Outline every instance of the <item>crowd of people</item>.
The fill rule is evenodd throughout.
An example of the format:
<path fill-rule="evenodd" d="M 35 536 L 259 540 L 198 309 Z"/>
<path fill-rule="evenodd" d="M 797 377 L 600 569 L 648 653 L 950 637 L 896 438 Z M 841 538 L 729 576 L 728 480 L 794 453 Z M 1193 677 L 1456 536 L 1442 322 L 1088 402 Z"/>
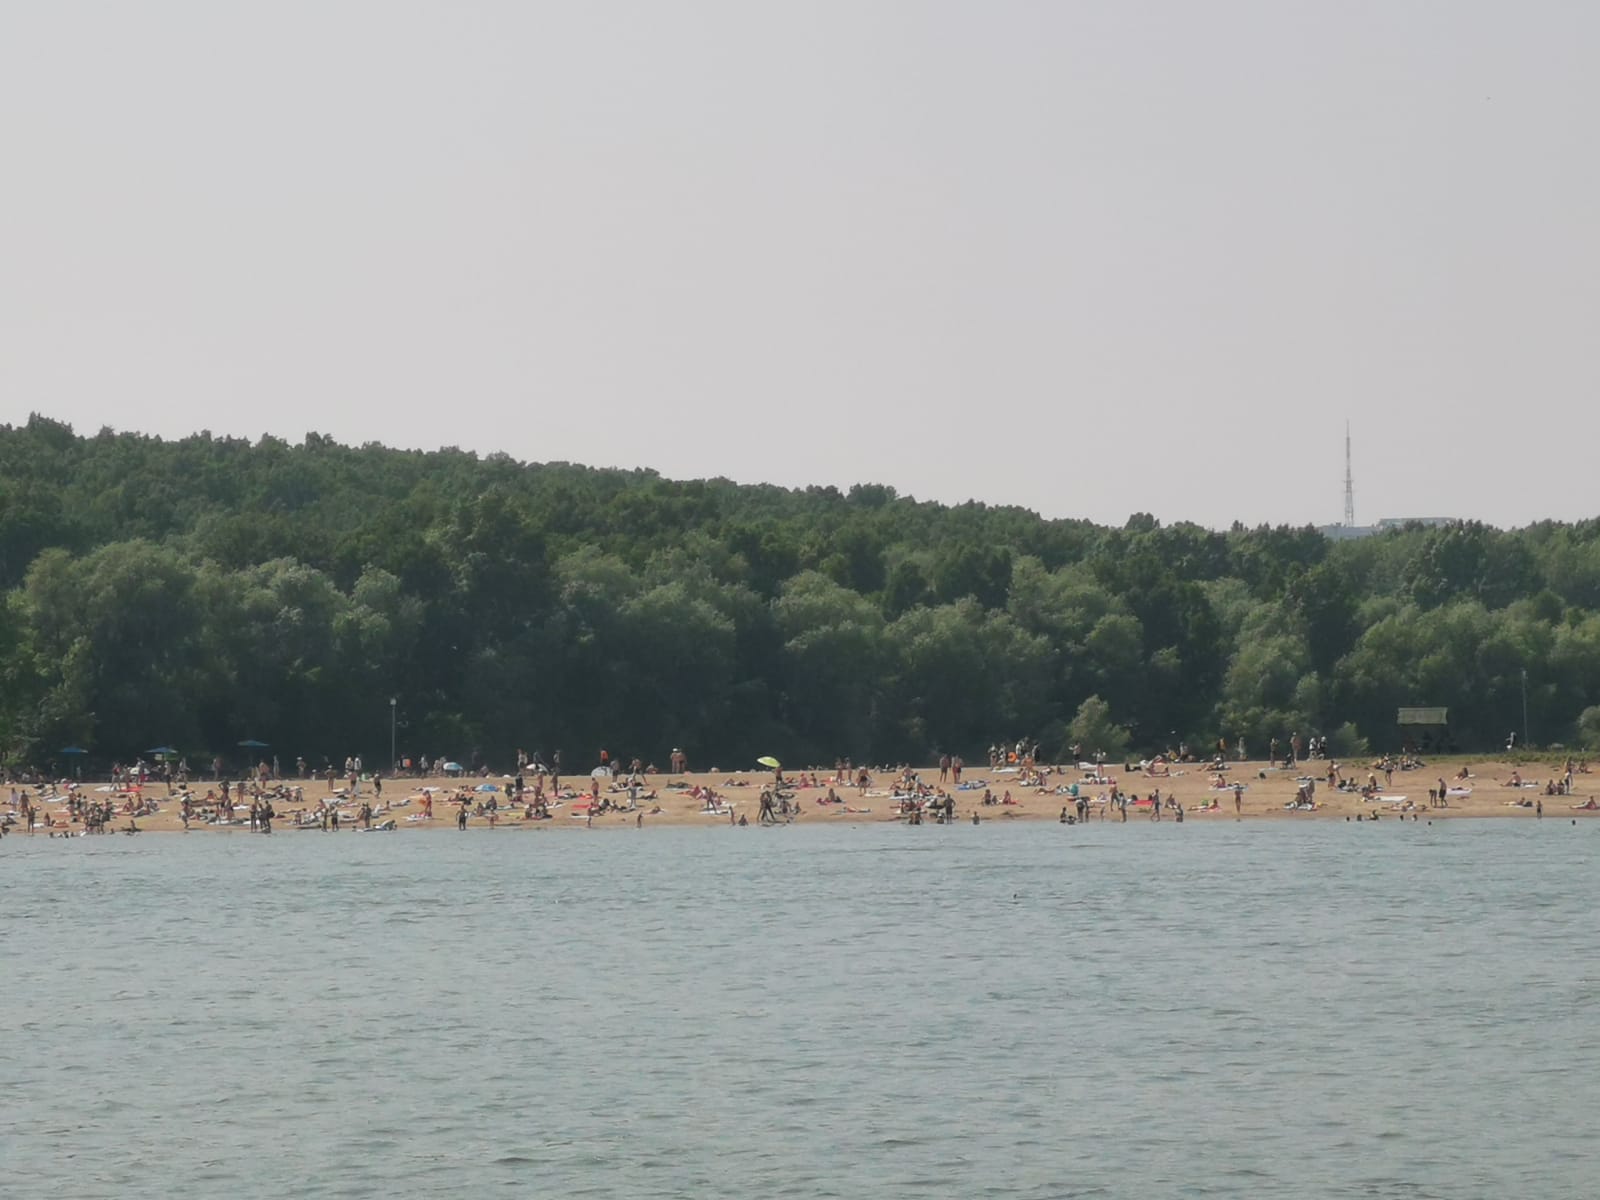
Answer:
<path fill-rule="evenodd" d="M 631 756 L 625 765 L 601 748 L 593 768 L 564 779 L 559 749 L 548 756 L 517 750 L 515 775 L 496 775 L 474 755 L 470 770 L 451 760 L 400 759 L 398 777 L 451 767 L 445 786 L 396 786 L 397 773 L 368 770 L 358 754 L 313 770 L 302 756 L 284 777 L 276 756 L 228 774 L 219 759 L 209 763 L 214 781 L 192 782 L 188 762 L 179 756 L 114 765 L 109 786 L 91 787 L 80 780 L 9 776 L 10 804 L 0 815 L 0 831 L 43 832 L 54 837 L 141 831 L 139 820 L 166 812 L 158 826 L 233 827 L 270 835 L 276 828 L 381 831 L 432 822 L 439 802 L 462 830 L 475 824 L 523 826 L 565 818 L 592 824 L 600 818 L 632 817 L 635 824 L 663 813 L 663 800 L 691 799 L 694 809 L 673 808 L 674 814 L 722 818 L 734 826 L 790 824 L 806 815 L 869 815 L 914 825 L 955 823 L 959 799 L 965 820 L 1055 814 L 1063 825 L 1146 815 L 1152 822 L 1226 810 L 1241 814 L 1248 782 L 1231 777 L 1244 742 L 1222 743 L 1203 764 L 1204 779 L 1181 784 L 1175 777 L 1196 771 L 1186 747 L 1133 764 L 1107 766 L 1105 753 L 1067 746 L 1067 763 L 1043 762 L 1036 742 L 1021 739 L 990 745 L 986 778 L 972 778 L 959 754 L 939 754 L 935 772 L 906 765 L 868 767 L 841 756 L 832 765 L 787 773 L 769 758 L 771 776 L 729 775 L 720 783 L 661 775 L 655 763 Z M 1338 796 L 1410 810 L 1422 803 L 1392 794 L 1396 774 L 1426 767 L 1414 754 L 1383 755 L 1353 772 L 1327 757 L 1314 775 L 1305 773 L 1300 755 L 1326 755 L 1325 738 L 1303 741 L 1296 732 L 1283 743 L 1285 755 L 1252 772 L 1262 787 L 1281 768 L 1298 769 L 1285 809 L 1311 811 L 1325 806 L 1319 784 Z M 1537 797 L 1570 796 L 1589 765 L 1571 758 L 1549 780 L 1526 782 L 1516 768 L 1500 786 L 1537 793 L 1507 802 L 1541 810 Z M 1472 795 L 1472 775 L 1464 766 L 1449 783 L 1441 775 L 1428 791 L 1427 808 L 1445 808 Z M 668 760 L 675 768 L 688 764 L 680 748 Z M 1053 801 L 1045 814 L 1038 812 L 1041 796 Z M 1269 754 L 1278 754 L 1278 739 L 1269 740 Z M 1135 778 L 1158 785 L 1124 786 Z"/>

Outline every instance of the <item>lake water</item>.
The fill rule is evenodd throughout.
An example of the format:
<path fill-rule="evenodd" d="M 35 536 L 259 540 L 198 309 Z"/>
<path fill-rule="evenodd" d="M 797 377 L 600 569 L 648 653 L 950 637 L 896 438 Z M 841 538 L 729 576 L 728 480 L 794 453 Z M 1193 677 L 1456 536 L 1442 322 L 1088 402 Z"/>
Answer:
<path fill-rule="evenodd" d="M 529 1195 L 648 1197 L 1577 1197 L 1596 1191 L 1590 1124 L 1600 1109 L 1600 988 L 1592 954 L 1600 823 L 1539 822 L 1028 825 L 609 831 L 144 836 L 1 841 L 0 1193 L 10 1198 Z"/>

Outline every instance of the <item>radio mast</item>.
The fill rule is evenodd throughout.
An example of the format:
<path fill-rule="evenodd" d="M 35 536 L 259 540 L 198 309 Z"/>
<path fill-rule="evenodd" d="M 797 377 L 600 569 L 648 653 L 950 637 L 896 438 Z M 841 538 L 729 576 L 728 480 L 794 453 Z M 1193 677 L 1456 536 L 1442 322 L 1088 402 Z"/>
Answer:
<path fill-rule="evenodd" d="M 1351 464 L 1351 448 L 1349 424 L 1347 419 L 1346 428 L 1346 471 L 1344 483 L 1344 510 L 1343 523 L 1347 528 L 1355 525 L 1353 493 L 1353 478 Z"/>

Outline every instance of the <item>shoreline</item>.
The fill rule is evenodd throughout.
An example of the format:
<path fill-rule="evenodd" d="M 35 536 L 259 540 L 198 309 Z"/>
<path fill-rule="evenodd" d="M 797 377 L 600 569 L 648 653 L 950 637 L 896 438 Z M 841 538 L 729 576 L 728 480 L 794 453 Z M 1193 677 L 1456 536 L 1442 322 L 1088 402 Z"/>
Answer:
<path fill-rule="evenodd" d="M 1179 823 L 1168 799 L 1182 805 L 1184 821 L 1527 819 L 1549 819 L 1600 816 L 1600 772 L 1574 774 L 1571 794 L 1547 795 L 1544 786 L 1560 772 L 1559 765 L 1528 765 L 1520 787 L 1511 783 L 1523 769 L 1500 760 L 1456 758 L 1394 773 L 1385 787 L 1383 772 L 1367 766 L 1342 772 L 1363 781 L 1375 775 L 1381 790 L 1376 800 L 1326 786 L 1327 762 L 1312 760 L 1293 770 L 1258 761 L 1227 764 L 1220 789 L 1208 764 L 1181 764 L 1162 776 L 1107 767 L 1099 781 L 1077 768 L 1050 767 L 1043 781 L 1047 791 L 1021 784 L 1017 771 L 966 768 L 966 789 L 942 788 L 954 801 L 954 823 L 989 822 L 1060 822 L 1063 808 L 1077 823 L 1077 800 L 1084 799 L 1088 823 L 1124 820 L 1118 806 L 1106 801 L 1114 787 L 1130 797 L 1126 821 L 1152 821 L 1148 798 L 1158 791 L 1164 803 L 1160 821 Z M 759 769 L 645 776 L 636 809 L 620 781 L 602 780 L 599 796 L 622 807 L 588 817 L 582 806 L 589 798 L 589 776 L 562 777 L 563 798 L 550 800 L 550 817 L 531 820 L 509 805 L 510 779 L 499 775 L 387 779 L 371 824 L 393 823 L 393 830 L 458 830 L 456 797 L 464 793 L 472 800 L 467 829 L 479 830 L 681 827 L 758 824 L 761 792 L 773 774 Z M 912 822 L 898 810 L 891 772 L 874 772 L 867 788 L 839 783 L 831 774 L 787 772 L 790 811 L 777 819 L 809 826 Z M 139 833 L 251 833 L 247 800 L 230 824 L 192 821 L 184 830 L 179 795 L 160 783 L 146 783 L 141 793 L 97 782 L 81 784 L 75 794 L 87 802 L 114 805 L 104 833 L 123 833 L 131 818 L 124 808 L 140 799 L 153 800 L 158 812 L 132 817 Z M 67 818 L 66 793 L 15 786 L 37 805 L 39 824 L 31 835 L 20 822 L 9 827 L 7 837 L 78 836 L 85 825 Z M 344 796 L 346 785 L 305 779 L 282 784 L 303 790 L 303 809 L 314 812 L 326 801 L 338 806 L 341 832 L 356 828 L 360 803 L 374 801 L 371 783 L 363 780 L 359 797 Z M 291 813 L 301 805 L 276 798 L 272 832 L 322 832 L 320 825 L 297 826 Z M 1305 776 L 1318 777 L 1314 811 L 1291 808 Z M 1439 806 L 1428 798 L 1441 782 L 1469 791 Z M 939 767 L 917 769 L 919 781 L 938 790 Z M 190 784 L 190 794 L 199 805 L 217 784 Z M 703 797 L 707 789 L 718 797 L 719 811 L 706 811 Z M 418 819 L 431 793 L 433 819 Z M 818 804 L 831 790 L 844 803 Z M 479 807 L 492 802 L 499 807 L 493 819 Z M 1077 784 L 1078 797 L 1054 791 Z M 14 810 L 0 792 L 0 813 Z M 567 787 L 586 784 L 583 793 L 566 794 Z M 996 803 L 982 803 L 986 787 Z M 1236 811 L 1233 784 L 1241 785 Z M 930 812 L 919 823 L 936 824 Z"/>

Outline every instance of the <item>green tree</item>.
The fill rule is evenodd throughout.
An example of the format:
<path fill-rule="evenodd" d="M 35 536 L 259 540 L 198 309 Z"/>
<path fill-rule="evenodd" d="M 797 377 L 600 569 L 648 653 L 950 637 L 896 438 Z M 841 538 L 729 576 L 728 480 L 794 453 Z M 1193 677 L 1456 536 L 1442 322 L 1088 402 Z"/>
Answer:
<path fill-rule="evenodd" d="M 1103 752 L 1108 760 L 1123 760 L 1127 754 L 1132 739 L 1129 730 L 1113 720 L 1111 706 L 1097 695 L 1091 695 L 1082 702 L 1067 728 L 1068 743 L 1078 745 L 1082 754 L 1091 755 Z"/>

